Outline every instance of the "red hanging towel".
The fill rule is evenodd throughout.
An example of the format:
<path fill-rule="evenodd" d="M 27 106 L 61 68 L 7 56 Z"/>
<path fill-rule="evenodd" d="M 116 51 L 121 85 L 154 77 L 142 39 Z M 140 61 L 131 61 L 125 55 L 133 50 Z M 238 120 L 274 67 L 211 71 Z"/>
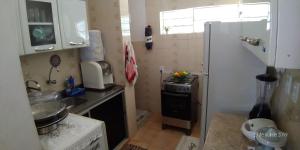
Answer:
<path fill-rule="evenodd" d="M 136 60 L 133 47 L 132 46 L 130 42 L 126 42 L 125 47 L 125 74 L 127 81 L 131 84 L 135 84 L 135 83 L 137 79 L 138 74 Z"/>

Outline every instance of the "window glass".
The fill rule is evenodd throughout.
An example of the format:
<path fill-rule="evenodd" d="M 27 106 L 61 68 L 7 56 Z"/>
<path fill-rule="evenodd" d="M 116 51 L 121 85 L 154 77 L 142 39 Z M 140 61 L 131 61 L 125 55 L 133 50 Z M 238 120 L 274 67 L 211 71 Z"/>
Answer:
<path fill-rule="evenodd" d="M 121 16 L 121 25 L 122 35 L 125 36 L 130 36 L 130 21 L 129 16 Z"/>
<path fill-rule="evenodd" d="M 236 4 L 211 6 L 190 8 L 186 9 L 173 10 L 169 11 L 164 11 L 160 12 L 160 28 L 161 34 L 178 34 L 185 33 L 204 32 L 204 26 L 205 22 L 212 21 L 230 22 L 243 21 L 259 21 L 265 19 L 270 20 L 270 3 L 263 2 L 265 3 Z"/>

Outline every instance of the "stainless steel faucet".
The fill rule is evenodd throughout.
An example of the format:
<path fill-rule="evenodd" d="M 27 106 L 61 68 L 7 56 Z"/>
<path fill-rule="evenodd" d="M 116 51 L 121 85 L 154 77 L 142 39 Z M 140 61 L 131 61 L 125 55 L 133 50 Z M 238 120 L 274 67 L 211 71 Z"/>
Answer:
<path fill-rule="evenodd" d="M 37 81 L 33 80 L 28 80 L 25 82 L 27 93 L 29 93 L 33 91 L 33 90 L 37 91 L 41 91 L 42 90 L 39 83 Z M 37 86 L 35 87 L 33 87 L 29 86 L 29 83 L 32 82 Z"/>

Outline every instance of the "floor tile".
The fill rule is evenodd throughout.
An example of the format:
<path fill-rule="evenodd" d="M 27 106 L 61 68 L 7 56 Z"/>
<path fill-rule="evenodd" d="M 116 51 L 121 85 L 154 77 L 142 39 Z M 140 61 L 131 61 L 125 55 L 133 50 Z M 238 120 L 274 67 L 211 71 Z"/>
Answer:
<path fill-rule="evenodd" d="M 140 128 L 134 137 L 130 139 L 129 143 L 132 144 L 140 146 L 149 150 L 174 150 L 179 142 L 179 141 L 184 134 L 185 136 L 185 133 L 179 130 L 173 129 L 166 129 L 162 130 L 161 127 L 162 122 L 162 118 L 160 114 L 151 114 L 151 115 L 146 122 L 143 127 Z M 194 125 L 191 136 L 200 138 L 200 127 L 199 123 L 198 123 Z"/>

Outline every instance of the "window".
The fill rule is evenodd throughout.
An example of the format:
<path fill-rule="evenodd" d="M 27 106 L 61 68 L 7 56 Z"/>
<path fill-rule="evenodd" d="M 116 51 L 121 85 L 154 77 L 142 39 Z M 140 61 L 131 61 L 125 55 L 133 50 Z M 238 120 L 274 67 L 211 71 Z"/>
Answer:
<path fill-rule="evenodd" d="M 267 20 L 270 21 L 270 4 L 268 3 L 258 3 L 260 4 L 255 3 L 252 3 L 248 4 L 244 4 L 239 6 L 240 13 L 240 17 L 242 21 L 257 21 L 265 19 L 269 19 Z"/>
<path fill-rule="evenodd" d="M 161 23 L 161 33 L 175 34 L 176 33 L 190 33 L 194 32 L 194 11 L 193 7 L 188 9 L 175 10 L 169 11 L 165 11 L 160 13 Z"/>
<path fill-rule="evenodd" d="M 204 30 L 204 23 L 210 21 L 216 21 L 231 22 L 238 21 L 239 16 L 238 9 L 237 5 L 223 5 L 219 6 L 203 7 L 194 8 L 195 12 L 194 17 L 195 15 L 195 21 L 194 19 L 195 24 L 194 28 L 195 28 L 194 32 L 203 32 Z"/>
<path fill-rule="evenodd" d="M 204 23 L 208 21 L 236 22 L 237 21 L 257 21 L 270 18 L 270 3 L 252 3 L 250 4 L 239 4 L 223 5 L 213 6 L 199 7 L 184 9 L 165 11 L 160 12 L 160 28 L 161 34 L 176 34 L 187 33 L 204 32 Z"/>
<path fill-rule="evenodd" d="M 122 36 L 130 36 L 130 21 L 129 16 L 121 16 L 121 24 Z"/>

